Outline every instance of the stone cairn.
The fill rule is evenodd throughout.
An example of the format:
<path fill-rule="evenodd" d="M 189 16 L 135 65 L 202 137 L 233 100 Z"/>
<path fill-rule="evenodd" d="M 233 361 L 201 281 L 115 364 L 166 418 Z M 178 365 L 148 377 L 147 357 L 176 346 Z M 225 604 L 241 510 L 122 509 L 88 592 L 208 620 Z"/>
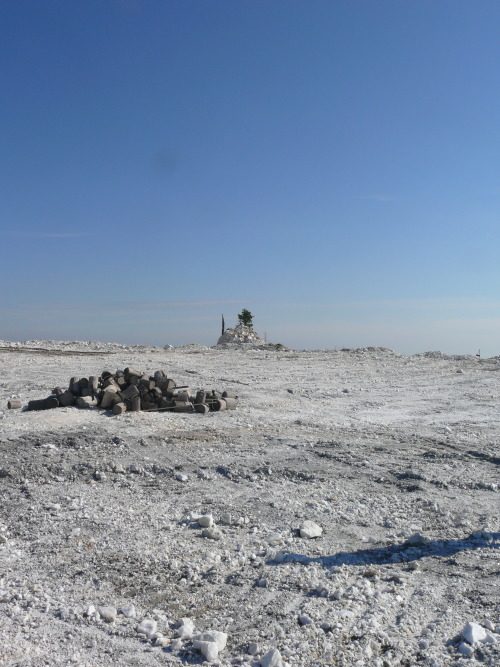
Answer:
<path fill-rule="evenodd" d="M 43 410 L 61 407 L 75 406 L 81 408 L 97 407 L 106 410 L 111 410 L 116 416 L 128 411 L 156 411 L 193 412 L 204 413 L 236 408 L 238 398 L 236 394 L 225 391 L 220 394 L 214 390 L 209 391 L 198 390 L 194 396 L 190 394 L 188 386 L 178 386 L 160 370 L 151 376 L 131 368 L 126 368 L 113 373 L 105 370 L 100 377 L 94 376 L 80 378 L 74 377 L 70 379 L 69 386 L 65 391 L 59 387 L 54 388 L 50 396 L 40 400 L 33 400 L 28 403 L 28 410 Z M 15 404 L 7 407 L 22 407 L 17 400 Z"/>

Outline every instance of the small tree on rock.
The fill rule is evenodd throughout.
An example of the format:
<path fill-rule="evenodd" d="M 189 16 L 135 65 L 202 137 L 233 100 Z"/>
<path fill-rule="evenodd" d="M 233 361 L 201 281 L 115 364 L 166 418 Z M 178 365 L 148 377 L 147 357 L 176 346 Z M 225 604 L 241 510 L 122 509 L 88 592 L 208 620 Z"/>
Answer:
<path fill-rule="evenodd" d="M 241 313 L 238 316 L 238 318 L 239 324 L 247 327 L 252 328 L 253 326 L 252 319 L 253 321 L 253 316 L 249 310 L 245 309 L 243 309 Z"/>

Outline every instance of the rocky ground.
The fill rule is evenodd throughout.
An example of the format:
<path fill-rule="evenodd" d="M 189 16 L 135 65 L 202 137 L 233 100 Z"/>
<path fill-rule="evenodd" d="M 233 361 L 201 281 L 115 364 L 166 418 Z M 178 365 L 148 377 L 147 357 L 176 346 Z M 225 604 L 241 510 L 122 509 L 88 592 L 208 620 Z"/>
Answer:
<path fill-rule="evenodd" d="M 240 347 L 221 349 L 193 345 L 171 349 L 72 342 L 30 341 L 16 344 L 0 341 L 0 482 L 2 495 L 0 533 L 0 660 L 9 665 L 66 665 L 96 667 L 107 665 L 236 665 L 259 667 L 326 665 L 495 665 L 500 663 L 499 590 L 499 506 L 500 360 L 444 356 L 438 352 L 406 357 L 381 348 L 312 352 Z M 40 412 L 7 410 L 7 400 L 45 398 L 55 385 L 66 386 L 71 376 L 98 375 L 130 366 L 149 372 L 162 369 L 179 384 L 197 388 L 235 391 L 239 396 L 238 410 L 206 414 L 128 413 L 118 416 L 95 409 L 62 408 Z"/>

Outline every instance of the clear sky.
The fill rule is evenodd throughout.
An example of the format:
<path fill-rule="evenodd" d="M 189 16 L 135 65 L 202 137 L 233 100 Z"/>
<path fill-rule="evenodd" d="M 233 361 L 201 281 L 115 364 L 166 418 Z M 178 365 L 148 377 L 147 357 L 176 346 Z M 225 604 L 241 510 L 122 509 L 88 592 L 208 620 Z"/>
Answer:
<path fill-rule="evenodd" d="M 500 140 L 500 4 L 499 0 L 4 0 L 0 3 L 1 103 L 0 340 L 37 338 L 95 340 L 162 345 L 192 343 L 216 344 L 222 312 L 229 326 L 244 307 L 253 312 L 255 329 L 270 340 L 298 348 L 328 348 L 382 345 L 407 354 L 429 350 L 500 355 Z"/>

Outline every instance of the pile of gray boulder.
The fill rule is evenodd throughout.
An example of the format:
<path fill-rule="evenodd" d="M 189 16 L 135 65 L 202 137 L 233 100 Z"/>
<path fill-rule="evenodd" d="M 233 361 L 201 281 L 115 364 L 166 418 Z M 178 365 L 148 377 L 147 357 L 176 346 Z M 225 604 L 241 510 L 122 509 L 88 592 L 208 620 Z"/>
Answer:
<path fill-rule="evenodd" d="M 61 407 L 75 406 L 81 408 L 95 407 L 111 411 L 116 415 L 129 411 L 160 411 L 191 412 L 205 413 L 211 411 L 219 411 L 237 408 L 238 396 L 230 392 L 219 393 L 215 391 L 198 390 L 193 396 L 187 386 L 179 386 L 161 370 L 156 371 L 152 376 L 129 367 L 114 373 L 105 370 L 100 376 L 72 377 L 66 390 L 59 387 L 54 388 L 51 395 L 45 399 L 29 401 L 27 410 L 43 410 Z M 19 405 L 9 405 L 9 407 L 22 407 Z"/>

